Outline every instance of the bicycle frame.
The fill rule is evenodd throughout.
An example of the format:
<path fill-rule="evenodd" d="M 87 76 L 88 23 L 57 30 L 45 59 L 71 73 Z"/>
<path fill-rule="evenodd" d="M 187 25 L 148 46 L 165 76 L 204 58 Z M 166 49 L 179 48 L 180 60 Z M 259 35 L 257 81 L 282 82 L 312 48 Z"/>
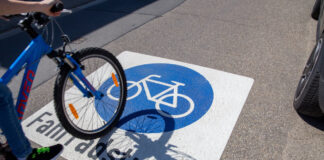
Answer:
<path fill-rule="evenodd" d="M 30 43 L 26 48 L 14 62 L 0 79 L 0 83 L 8 84 L 13 77 L 25 66 L 26 66 L 25 71 L 21 85 L 16 105 L 16 109 L 19 121 L 20 120 L 22 120 L 23 116 L 27 103 L 30 91 L 32 87 L 33 82 L 40 60 L 42 56 L 51 52 L 52 48 L 48 45 L 45 42 L 41 36 L 38 36 L 30 42 Z"/>
<path fill-rule="evenodd" d="M 36 73 L 40 60 L 44 55 L 51 53 L 54 50 L 46 43 L 41 35 L 39 35 L 35 38 L 34 38 L 26 48 L 14 62 L 0 79 L 0 83 L 8 84 L 13 77 L 18 74 L 19 71 L 25 66 L 26 66 L 24 75 L 22 80 L 18 97 L 17 102 L 15 107 L 18 117 L 20 121 L 22 120 L 27 103 L 28 99 Z M 100 99 L 102 97 L 101 93 L 94 88 L 88 81 L 82 73 L 79 65 L 70 55 L 66 55 L 67 60 L 69 60 L 75 68 L 73 70 L 74 75 L 69 73 L 69 76 L 77 87 L 85 96 L 89 97 L 94 95 L 96 99 Z M 78 78 L 83 84 L 83 85 L 77 80 Z"/>

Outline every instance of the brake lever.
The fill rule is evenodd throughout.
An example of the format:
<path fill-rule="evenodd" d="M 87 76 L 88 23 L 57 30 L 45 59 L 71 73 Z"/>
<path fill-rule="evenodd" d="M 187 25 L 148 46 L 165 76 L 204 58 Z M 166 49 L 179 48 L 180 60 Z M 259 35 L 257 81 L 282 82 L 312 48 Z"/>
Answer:
<path fill-rule="evenodd" d="M 67 14 L 72 14 L 72 10 L 67 9 L 63 9 L 61 12 L 61 14 L 64 14 L 62 15 Z"/>

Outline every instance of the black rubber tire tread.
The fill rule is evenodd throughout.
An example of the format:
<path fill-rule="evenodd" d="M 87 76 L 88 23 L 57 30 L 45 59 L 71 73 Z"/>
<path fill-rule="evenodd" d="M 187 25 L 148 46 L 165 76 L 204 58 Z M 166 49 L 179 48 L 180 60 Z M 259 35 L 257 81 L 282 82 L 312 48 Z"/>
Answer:
<path fill-rule="evenodd" d="M 98 138 L 103 136 L 110 132 L 116 125 L 118 122 L 123 112 L 125 106 L 127 95 L 127 90 L 126 77 L 123 69 L 121 65 L 114 55 L 107 51 L 103 49 L 99 48 L 86 48 L 79 51 L 75 54 L 72 56 L 75 60 L 79 62 L 80 59 L 86 56 L 94 54 L 100 55 L 104 56 L 117 66 L 116 71 L 118 70 L 120 79 L 120 87 L 123 89 L 121 97 L 122 96 L 121 100 L 119 104 L 119 110 L 118 114 L 115 119 L 111 124 L 111 125 L 106 128 L 100 132 L 96 133 L 89 134 L 80 132 L 73 127 L 69 122 L 67 118 L 64 113 L 64 102 L 62 102 L 62 93 L 64 88 L 63 87 L 65 82 L 68 75 L 71 71 L 70 67 L 66 65 L 61 67 L 61 70 L 58 75 L 55 82 L 54 93 L 54 104 L 56 113 L 58 118 L 64 129 L 72 135 L 78 138 L 87 140 L 92 139 Z"/>
<path fill-rule="evenodd" d="M 297 90 L 296 92 L 294 100 L 294 107 L 298 113 L 309 116 L 317 118 L 324 116 L 324 115 L 319 105 L 319 85 L 320 75 L 319 68 L 319 64 L 318 62 L 320 58 L 318 58 L 318 59 L 310 76 L 307 84 L 305 84 L 305 88 L 298 98 L 297 95 Z M 316 46 L 315 46 L 309 58 L 310 59 L 313 55 L 315 51 Z M 321 55 L 318 56 L 320 57 Z"/>

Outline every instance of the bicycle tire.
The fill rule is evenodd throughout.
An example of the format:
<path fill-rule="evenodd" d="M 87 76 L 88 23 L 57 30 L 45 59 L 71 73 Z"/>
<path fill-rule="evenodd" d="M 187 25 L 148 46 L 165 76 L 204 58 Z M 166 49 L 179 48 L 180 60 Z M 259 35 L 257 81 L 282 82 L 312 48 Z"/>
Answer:
<path fill-rule="evenodd" d="M 72 113 L 74 114 L 72 110 L 70 104 L 66 104 L 68 100 L 68 94 L 69 90 L 75 89 L 79 91 L 75 86 L 73 89 L 73 84 L 71 80 L 71 85 L 69 89 L 69 83 L 67 80 L 69 79 L 69 75 L 73 70 L 67 65 L 62 66 L 60 71 L 56 79 L 54 89 L 54 103 L 56 114 L 60 122 L 67 132 L 74 136 L 78 138 L 85 139 L 94 139 L 102 136 L 106 134 L 114 128 L 121 116 L 125 106 L 127 96 L 127 92 L 126 77 L 123 69 L 121 65 L 117 59 L 109 52 L 105 50 L 98 48 L 87 48 L 82 50 L 81 50 L 72 56 L 82 67 L 83 73 L 96 89 L 100 91 L 102 89 L 105 96 L 102 99 L 98 100 L 93 97 L 82 97 L 79 99 L 86 101 L 80 110 L 74 109 L 75 112 L 79 111 L 81 114 L 83 110 L 83 116 L 87 116 L 91 109 L 93 110 L 92 118 L 94 118 L 94 114 L 97 114 L 98 118 L 97 123 L 103 123 L 101 127 L 94 128 L 90 129 L 86 129 L 78 126 L 82 118 L 84 118 L 82 122 L 90 123 L 87 125 L 94 127 L 95 121 L 89 122 L 87 118 L 82 117 L 79 120 L 76 116 L 74 120 L 70 112 L 67 108 L 70 107 Z M 111 111 L 112 119 L 107 120 L 103 118 L 98 111 L 99 104 L 106 104 L 99 106 L 106 111 L 111 109 L 113 107 L 113 103 L 104 102 L 105 98 L 107 95 L 105 92 L 106 87 L 101 87 L 108 81 L 109 77 L 107 79 L 103 78 L 98 81 L 93 80 L 98 76 L 107 75 L 112 75 L 110 74 L 106 74 L 106 70 L 113 70 L 112 73 L 115 71 L 117 78 L 115 78 L 118 82 L 120 88 L 119 92 L 120 97 L 116 105 L 115 104 L 116 109 Z M 111 66 L 112 67 L 102 69 L 102 67 Z M 99 65 L 96 67 L 90 68 L 93 66 L 91 65 Z M 102 71 L 101 74 L 96 72 Z M 95 86 L 95 83 L 98 83 L 97 86 Z M 110 104 L 108 109 L 107 104 Z M 78 92 L 74 92 L 72 95 Z M 92 102 L 90 102 L 91 98 L 92 98 Z M 74 108 L 73 104 L 72 108 Z M 105 125 L 105 121 L 107 122 Z M 84 63 L 89 62 L 86 64 Z"/>

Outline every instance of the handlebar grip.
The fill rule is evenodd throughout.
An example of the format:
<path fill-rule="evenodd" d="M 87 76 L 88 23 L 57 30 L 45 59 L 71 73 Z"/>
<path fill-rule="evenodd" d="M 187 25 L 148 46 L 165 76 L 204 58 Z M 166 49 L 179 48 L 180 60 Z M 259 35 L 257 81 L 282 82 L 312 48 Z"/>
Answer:
<path fill-rule="evenodd" d="M 54 5 L 53 6 L 50 10 L 52 13 L 53 11 L 53 13 L 62 11 L 64 8 L 64 7 L 63 3 L 59 2 L 60 3 L 57 3 Z"/>

